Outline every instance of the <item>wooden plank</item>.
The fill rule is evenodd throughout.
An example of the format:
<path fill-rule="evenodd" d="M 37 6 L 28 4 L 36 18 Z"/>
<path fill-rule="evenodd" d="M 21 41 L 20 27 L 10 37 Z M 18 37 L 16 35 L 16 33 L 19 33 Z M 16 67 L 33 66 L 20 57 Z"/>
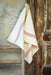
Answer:
<path fill-rule="evenodd" d="M 0 75 L 22 75 L 22 71 L 21 64 L 0 64 Z"/>
<path fill-rule="evenodd" d="M 45 32 L 47 27 L 47 0 L 44 0 L 44 27 L 43 31 Z"/>
<path fill-rule="evenodd" d="M 49 42 L 43 41 L 42 44 L 42 52 L 43 58 L 42 56 L 43 63 L 43 67 L 42 68 L 45 66 L 47 66 L 51 65 L 51 40 L 50 42 L 48 41 Z M 43 71 L 44 70 L 42 70 L 42 71 Z"/>
<path fill-rule="evenodd" d="M 0 65 L 1 63 L 4 64 L 20 64 L 21 62 L 21 60 L 19 59 L 0 59 Z"/>
<path fill-rule="evenodd" d="M 33 66 L 34 68 L 33 63 L 33 62 L 30 64 L 26 63 L 26 75 L 34 75 L 33 70 Z"/>
<path fill-rule="evenodd" d="M 22 49 L 16 45 L 0 45 L 0 49 Z"/>
<path fill-rule="evenodd" d="M 51 41 L 41 41 L 44 42 L 45 45 L 47 42 L 47 46 L 49 44 L 50 46 L 51 42 Z"/>
<path fill-rule="evenodd" d="M 35 28 L 37 39 L 40 43 L 39 44 L 39 51 L 37 52 L 35 60 L 36 60 L 35 67 L 35 69 L 36 75 L 41 75 L 42 62 L 42 36 L 43 24 L 43 0 L 35 0 Z"/>
<path fill-rule="evenodd" d="M 19 74 L 0 74 L 3 75 L 21 75 Z"/>
<path fill-rule="evenodd" d="M 22 75 L 26 75 L 24 73 L 25 69 L 24 71 L 25 68 L 24 67 L 24 53 L 22 49 Z"/>
<path fill-rule="evenodd" d="M 51 0 L 44 0 L 44 31 L 49 32 L 51 32 Z"/>
<path fill-rule="evenodd" d="M 47 25 L 46 30 L 47 32 L 51 32 L 51 0 L 47 0 Z"/>
<path fill-rule="evenodd" d="M 49 33 L 44 33 L 43 38 L 44 41 L 51 41 L 51 34 Z"/>
<path fill-rule="evenodd" d="M 43 75 L 51 75 L 51 67 L 49 66 L 47 66 L 43 68 L 43 73 L 42 71 Z"/>

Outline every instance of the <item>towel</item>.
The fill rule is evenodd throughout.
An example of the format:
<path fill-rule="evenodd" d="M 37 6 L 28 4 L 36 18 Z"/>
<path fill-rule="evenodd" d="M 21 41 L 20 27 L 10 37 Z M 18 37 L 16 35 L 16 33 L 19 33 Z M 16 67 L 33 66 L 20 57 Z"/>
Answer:
<path fill-rule="evenodd" d="M 20 15 L 14 28 L 10 34 L 7 40 L 8 41 L 20 47 L 24 52 L 24 59 L 30 64 L 32 62 L 33 56 L 38 50 L 38 48 L 39 50 L 37 41 L 36 37 L 33 23 L 31 15 L 30 8 L 28 4 L 25 4 L 25 6 Z"/>

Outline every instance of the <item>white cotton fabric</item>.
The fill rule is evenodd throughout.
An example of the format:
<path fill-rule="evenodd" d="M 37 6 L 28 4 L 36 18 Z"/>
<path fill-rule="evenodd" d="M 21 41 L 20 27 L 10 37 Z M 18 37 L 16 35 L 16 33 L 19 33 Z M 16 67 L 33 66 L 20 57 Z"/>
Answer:
<path fill-rule="evenodd" d="M 36 37 L 33 23 L 31 15 L 30 9 L 28 4 L 26 4 L 19 17 L 15 26 L 13 30 L 9 36 L 7 40 L 8 41 L 14 44 L 15 44 L 21 48 L 24 52 L 24 59 L 30 64 L 32 61 L 33 55 L 37 52 L 39 48 L 38 49 L 38 45 Z"/>

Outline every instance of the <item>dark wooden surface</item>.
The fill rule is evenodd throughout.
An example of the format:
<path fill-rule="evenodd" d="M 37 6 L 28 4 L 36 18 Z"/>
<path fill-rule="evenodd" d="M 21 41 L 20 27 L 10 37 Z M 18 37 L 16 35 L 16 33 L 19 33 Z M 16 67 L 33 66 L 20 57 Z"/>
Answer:
<path fill-rule="evenodd" d="M 45 33 L 43 36 L 43 40 L 46 41 L 51 41 L 51 34 L 49 33 Z"/>
<path fill-rule="evenodd" d="M 44 67 L 43 70 L 42 74 L 43 72 L 43 75 L 51 75 L 51 67 Z"/>
<path fill-rule="evenodd" d="M 48 14 L 47 19 L 47 31 L 50 31 L 51 33 L 51 0 L 47 0 L 47 16 Z"/>
<path fill-rule="evenodd" d="M 37 39 L 39 42 L 39 50 L 35 56 L 34 55 L 35 59 L 33 59 L 33 62 L 29 65 L 30 64 L 26 64 L 27 66 L 26 65 L 27 73 L 26 71 L 27 75 L 34 75 L 34 71 L 33 73 L 35 67 L 35 75 L 41 75 L 42 65 L 42 32 L 45 32 L 42 30 L 46 30 L 44 31 L 49 32 L 47 33 L 43 36 L 43 40 L 47 41 L 45 42 L 49 44 L 48 41 L 50 42 L 51 40 L 51 21 L 50 23 L 51 19 L 51 10 L 50 12 L 51 8 L 51 0 L 34 0 L 34 20 L 35 28 Z M 51 69 L 46 67 L 46 69 L 45 67 L 43 71 L 44 75 L 51 75 Z M 51 50 L 51 46 L 46 48 L 49 50 Z M 30 4 L 30 0 L 27 0 L 29 4 Z M 34 65 L 34 64 L 35 62 L 35 66 L 32 65 Z M 34 68 L 31 67 L 33 66 Z M 33 9 L 32 8 L 32 10 L 33 10 Z"/>
<path fill-rule="evenodd" d="M 33 10 L 34 9 L 34 17 L 33 20 L 35 25 L 34 26 L 35 26 L 36 35 L 37 35 L 37 40 L 41 42 L 39 43 L 39 50 L 38 53 L 36 55 L 34 55 L 33 62 L 30 65 L 29 64 L 26 64 L 26 70 L 28 71 L 26 72 L 27 73 L 26 75 L 34 75 L 35 74 L 35 75 L 41 75 L 42 58 L 41 57 L 42 57 L 42 54 L 41 53 L 42 53 L 42 44 L 41 43 L 42 42 L 41 36 L 42 37 L 42 30 L 43 30 L 43 0 L 34 0 L 34 8 L 33 8 L 33 6 L 31 7 L 32 8 L 31 13 Z M 33 0 L 31 1 L 31 0 L 27 0 L 27 1 L 31 6 L 30 1 L 31 1 L 31 4 Z M 34 70 L 35 67 L 35 70 Z M 34 65 L 36 65 L 34 66 Z M 32 4 L 33 5 L 33 4 Z M 34 71 L 35 71 L 35 72 Z"/>
<path fill-rule="evenodd" d="M 35 0 L 35 27 L 37 39 L 39 42 L 39 50 L 36 55 L 36 59 L 35 57 L 36 60 L 35 67 L 36 65 L 35 70 L 36 74 L 34 75 L 41 75 L 41 71 L 42 63 L 42 36 L 43 24 L 43 0 Z"/>

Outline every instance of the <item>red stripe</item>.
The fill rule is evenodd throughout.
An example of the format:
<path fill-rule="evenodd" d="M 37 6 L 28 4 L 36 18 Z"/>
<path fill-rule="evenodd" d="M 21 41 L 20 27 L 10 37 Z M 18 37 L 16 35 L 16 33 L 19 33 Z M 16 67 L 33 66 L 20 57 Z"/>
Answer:
<path fill-rule="evenodd" d="M 24 34 L 25 34 L 33 38 L 36 38 L 36 36 L 32 34 L 25 31 L 24 30 Z"/>
<path fill-rule="evenodd" d="M 29 54 L 32 49 L 32 45 L 24 55 L 24 58 Z"/>
<path fill-rule="evenodd" d="M 18 40 L 22 27 L 24 26 L 25 20 L 24 20 L 20 27 L 18 34 L 14 42 L 14 43 Z M 29 9 L 30 9 L 30 8 L 29 7 Z"/>
<path fill-rule="evenodd" d="M 25 22 L 24 20 L 21 25 L 17 36 L 14 42 L 14 43 L 18 40 L 21 30 L 24 25 L 24 21 Z"/>

